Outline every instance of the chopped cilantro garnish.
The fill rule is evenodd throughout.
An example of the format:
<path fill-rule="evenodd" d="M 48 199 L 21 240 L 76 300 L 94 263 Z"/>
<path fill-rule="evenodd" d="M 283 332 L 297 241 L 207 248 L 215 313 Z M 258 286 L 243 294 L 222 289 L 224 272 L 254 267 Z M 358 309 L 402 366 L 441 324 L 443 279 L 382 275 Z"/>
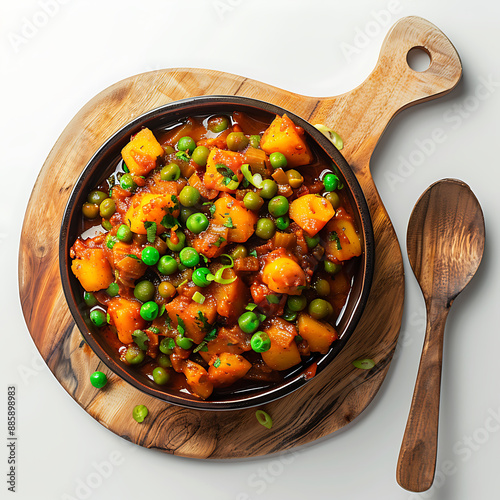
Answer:
<path fill-rule="evenodd" d="M 329 234 L 329 240 L 332 241 L 336 242 L 336 244 L 337 250 L 341 250 L 342 248 L 340 241 L 340 240 L 336 231 L 333 231 L 333 232 Z"/>
<path fill-rule="evenodd" d="M 186 327 L 184 321 L 178 316 L 180 315 L 175 315 L 177 316 L 178 324 L 177 329 L 179 333 L 179 334 L 184 335 L 186 331 Z"/>
<path fill-rule="evenodd" d="M 230 229 L 234 228 L 235 226 L 233 224 L 232 219 L 231 217 L 227 217 L 226 222 L 225 221 L 224 226 Z"/>
<path fill-rule="evenodd" d="M 144 226 L 147 232 L 147 241 L 150 243 L 154 243 L 156 237 L 157 227 L 157 226 L 155 222 L 148 221 L 144 221 Z"/>
<path fill-rule="evenodd" d="M 166 214 L 163 218 L 160 224 L 166 228 L 170 228 L 169 229 L 174 227 L 177 225 L 179 225 L 177 220 L 170 214 Z"/>
<path fill-rule="evenodd" d="M 131 254 L 127 254 L 126 257 L 128 257 L 132 258 L 136 260 L 141 260 L 135 255 Z"/>
<path fill-rule="evenodd" d="M 198 311 L 198 320 L 197 320 L 201 327 L 204 331 L 208 331 L 211 327 L 211 326 L 208 321 L 208 320 L 202 311 Z"/>
<path fill-rule="evenodd" d="M 148 328 L 153 334 L 157 334 L 156 335 L 160 333 L 160 330 L 156 327 L 152 326 Z"/>
<path fill-rule="evenodd" d="M 234 173 L 231 169 L 224 164 L 220 163 L 219 163 L 217 164 L 216 165 L 216 169 L 219 173 L 225 177 L 230 179 L 233 177 Z"/>
<path fill-rule="evenodd" d="M 132 334 L 134 341 L 138 346 L 141 350 L 145 351 L 149 348 L 146 344 L 146 342 L 150 341 L 148 336 L 144 331 L 140 330 L 135 330 Z"/>
<path fill-rule="evenodd" d="M 188 162 L 189 162 L 190 158 L 187 152 L 185 151 L 178 151 L 175 155 L 175 156 L 183 161 Z"/>
<path fill-rule="evenodd" d="M 227 240 L 225 238 L 221 236 L 214 244 L 216 247 L 220 247 L 221 244 L 225 241 Z"/>
<path fill-rule="evenodd" d="M 204 338 L 205 342 L 209 342 L 217 338 L 217 328 L 214 327 Z"/>
<path fill-rule="evenodd" d="M 257 257 L 257 252 L 255 249 L 251 251 L 250 250 L 249 255 L 252 256 Z"/>

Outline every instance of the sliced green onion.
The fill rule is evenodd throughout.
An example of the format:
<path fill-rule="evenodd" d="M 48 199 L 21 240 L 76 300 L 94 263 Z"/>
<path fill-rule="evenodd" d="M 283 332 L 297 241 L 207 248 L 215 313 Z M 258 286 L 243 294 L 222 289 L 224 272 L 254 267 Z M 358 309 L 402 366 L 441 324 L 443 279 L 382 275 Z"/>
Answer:
<path fill-rule="evenodd" d="M 234 264 L 234 262 L 231 256 L 227 254 L 222 254 L 221 257 L 225 257 L 229 259 L 230 263 L 231 264 L 223 266 L 219 269 L 218 269 L 215 275 L 211 274 L 207 275 L 207 280 L 216 282 L 220 284 L 230 284 L 234 282 L 238 277 L 230 278 L 226 279 L 222 277 L 222 275 L 225 269 L 232 268 Z"/>
<path fill-rule="evenodd" d="M 193 295 L 191 299 L 199 304 L 203 304 L 205 300 L 205 296 L 199 292 L 197 290 Z"/>
<path fill-rule="evenodd" d="M 364 359 L 359 359 L 355 361 L 351 362 L 356 368 L 368 370 L 372 369 L 376 364 L 373 359 L 366 358 Z"/>
<path fill-rule="evenodd" d="M 341 137 L 336 132 L 322 124 L 317 124 L 313 126 L 320 131 L 325 137 L 331 141 L 338 150 L 342 150 L 343 148 L 343 141 Z"/>
<path fill-rule="evenodd" d="M 251 311 L 253 311 L 256 307 L 257 309 L 257 304 L 253 303 L 249 303 L 245 308 L 246 310 Z"/>
<path fill-rule="evenodd" d="M 249 164 L 246 164 L 242 165 L 241 170 L 243 174 L 245 179 L 251 184 L 257 188 L 261 188 L 262 182 L 262 176 L 258 173 L 253 175 L 250 171 L 250 167 Z"/>
<path fill-rule="evenodd" d="M 262 410 L 257 410 L 255 416 L 256 414 L 257 421 L 262 425 L 268 429 L 271 429 L 273 423 L 272 419 L 269 414 Z"/>

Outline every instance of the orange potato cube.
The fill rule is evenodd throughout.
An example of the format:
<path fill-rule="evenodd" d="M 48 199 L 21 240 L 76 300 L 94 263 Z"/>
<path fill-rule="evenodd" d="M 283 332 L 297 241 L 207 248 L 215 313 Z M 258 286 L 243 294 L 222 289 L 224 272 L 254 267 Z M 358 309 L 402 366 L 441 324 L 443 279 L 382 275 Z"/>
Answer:
<path fill-rule="evenodd" d="M 284 320 L 277 318 L 272 325 L 264 330 L 269 336 L 271 341 L 271 347 L 268 351 L 261 353 L 262 358 L 267 365 L 271 368 L 279 371 L 286 370 L 300 363 L 301 357 L 295 341 L 296 331 L 294 326 Z"/>
<path fill-rule="evenodd" d="M 299 313 L 298 325 L 299 335 L 303 337 L 308 343 L 309 347 L 312 352 L 318 352 L 322 354 L 327 353 L 333 341 L 339 338 L 337 332 L 333 326 L 327 323 L 316 320 L 306 313 Z"/>
<path fill-rule="evenodd" d="M 241 154 L 237 152 L 221 150 L 217 148 L 212 148 L 207 160 L 206 172 L 203 179 L 206 189 L 216 189 L 219 191 L 234 193 L 235 189 L 229 188 L 225 182 L 225 177 L 222 172 L 225 170 L 218 170 L 216 165 L 222 165 L 228 168 L 230 172 L 236 175 L 239 183 L 243 178 L 243 174 L 241 171 L 241 167 L 244 163 L 245 157 Z"/>
<path fill-rule="evenodd" d="M 345 261 L 357 256 L 360 256 L 362 252 L 362 248 L 361 239 L 352 221 L 347 218 L 334 218 L 327 224 L 328 236 L 328 240 L 325 245 L 326 254 L 334 260 Z"/>
<path fill-rule="evenodd" d="M 186 378 L 187 382 L 195 394 L 202 399 L 206 399 L 213 393 L 213 384 L 209 378 L 208 372 L 200 365 L 188 359 L 184 362 L 182 370 Z"/>
<path fill-rule="evenodd" d="M 290 118 L 286 114 L 281 117 L 277 116 L 266 130 L 263 135 L 260 142 L 260 147 L 269 155 L 274 152 L 280 152 L 287 158 L 287 167 L 295 167 L 311 163 L 312 159 L 312 155 L 306 143 L 303 135 L 299 134 L 297 128 Z"/>
<path fill-rule="evenodd" d="M 208 372 L 209 380 L 213 383 L 214 387 L 225 387 L 229 386 L 241 378 L 245 376 L 252 366 L 251 363 L 242 356 L 238 354 L 223 352 L 211 360 Z M 217 367 L 213 364 L 217 364 Z"/>
<path fill-rule="evenodd" d="M 72 271 L 84 289 L 88 292 L 95 292 L 107 288 L 113 281 L 113 275 L 111 267 L 102 249 L 86 249 L 81 258 L 73 259 L 71 267 Z"/>
<path fill-rule="evenodd" d="M 214 223 L 222 225 L 229 228 L 228 235 L 228 241 L 240 243 L 246 242 L 250 238 L 254 232 L 258 217 L 254 212 L 245 208 L 242 202 L 229 195 L 225 195 L 214 201 L 215 211 L 213 217 Z"/>
<path fill-rule="evenodd" d="M 133 232 L 139 234 L 147 234 L 147 230 L 144 224 L 147 221 L 157 223 L 157 234 L 164 232 L 165 228 L 160 224 L 164 216 L 168 214 L 177 217 L 180 211 L 179 206 L 174 200 L 173 195 L 167 194 L 167 195 L 144 193 L 139 193 L 133 196 L 130 206 L 125 215 L 125 220 L 128 224 Z"/>
<path fill-rule="evenodd" d="M 227 318 L 228 318 L 229 322 L 234 322 L 244 311 L 249 299 L 249 290 L 240 277 L 237 277 L 233 269 L 225 269 L 222 274 L 223 279 L 231 279 L 235 277 L 237 279 L 233 282 L 228 284 L 212 283 L 214 298 L 217 304 L 217 310 L 218 314 Z"/>
<path fill-rule="evenodd" d="M 302 287 L 306 285 L 306 277 L 304 271 L 296 261 L 290 257 L 286 256 L 282 256 L 266 264 L 263 269 L 262 280 L 270 289 L 278 293 L 285 293 L 291 295 L 300 295 Z"/>
<path fill-rule="evenodd" d="M 148 128 L 144 128 L 134 136 L 134 137 L 122 150 L 122 157 L 130 171 L 133 175 L 140 176 L 145 176 L 156 167 L 158 156 L 163 155 L 164 151 L 163 148 L 156 139 L 152 132 Z"/>
<path fill-rule="evenodd" d="M 331 204 L 327 199 L 315 194 L 307 194 L 296 199 L 290 204 L 289 213 L 290 218 L 296 222 L 311 237 L 317 234 L 335 214 L 335 210 Z"/>
<path fill-rule="evenodd" d="M 113 297 L 108 304 L 108 313 L 110 317 L 110 324 L 115 326 L 119 340 L 123 343 L 126 344 L 133 342 L 132 334 L 135 330 L 145 328 L 146 322 L 140 315 L 141 304 L 135 300 L 131 300 L 120 297 Z"/>

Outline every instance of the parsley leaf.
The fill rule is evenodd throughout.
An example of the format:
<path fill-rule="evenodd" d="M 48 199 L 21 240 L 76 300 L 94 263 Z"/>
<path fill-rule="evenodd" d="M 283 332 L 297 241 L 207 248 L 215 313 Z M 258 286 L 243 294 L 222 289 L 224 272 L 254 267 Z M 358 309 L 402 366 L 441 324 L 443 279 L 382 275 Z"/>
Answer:
<path fill-rule="evenodd" d="M 226 222 L 225 221 L 224 226 L 230 229 L 236 227 L 233 224 L 232 219 L 231 217 L 227 217 Z"/>
<path fill-rule="evenodd" d="M 336 231 L 335 231 L 329 234 L 329 240 L 332 241 L 336 242 L 336 244 L 337 250 L 341 250 L 342 248 L 339 237 Z"/>
<path fill-rule="evenodd" d="M 216 357 L 218 358 L 215 360 L 213 364 L 214 368 L 218 368 L 221 364 L 221 362 L 220 358 Z"/>
<path fill-rule="evenodd" d="M 221 236 L 214 244 L 216 247 L 220 247 L 221 244 L 225 241 L 227 240 L 225 238 Z"/>
<path fill-rule="evenodd" d="M 208 322 L 208 320 L 202 311 L 198 311 L 198 322 L 201 326 L 201 327 L 204 331 L 208 331 L 211 327 L 211 326 Z"/>
<path fill-rule="evenodd" d="M 157 226 L 155 222 L 148 221 L 144 221 L 144 226 L 147 232 L 147 241 L 150 243 L 154 243 L 156 237 L 157 227 Z"/>
<path fill-rule="evenodd" d="M 170 229 L 176 226 L 177 225 L 179 225 L 177 220 L 170 214 L 166 214 L 163 218 L 161 222 L 161 225 L 165 227 Z"/>
<path fill-rule="evenodd" d="M 146 342 L 150 341 L 148 336 L 144 331 L 140 330 L 135 330 L 132 334 L 134 341 L 142 351 L 147 351 L 148 347 L 146 343 Z"/>
<path fill-rule="evenodd" d="M 250 250 L 249 255 L 252 256 L 257 257 L 257 252 L 255 249 L 251 251 Z"/>
<path fill-rule="evenodd" d="M 224 164 L 220 163 L 219 163 L 217 164 L 216 165 L 216 169 L 219 173 L 225 177 L 230 179 L 233 177 L 234 173 L 231 169 Z"/>
<path fill-rule="evenodd" d="M 269 304 L 278 304 L 280 301 L 280 299 L 275 295 L 268 295 L 266 298 Z"/>
<path fill-rule="evenodd" d="M 184 335 L 186 331 L 186 327 L 184 321 L 178 316 L 180 315 L 175 315 L 177 316 L 178 324 L 177 329 L 180 335 L 184 336 Z"/>
<path fill-rule="evenodd" d="M 157 334 L 156 335 L 160 333 L 160 330 L 156 327 L 152 326 L 148 328 L 153 334 Z"/>
<path fill-rule="evenodd" d="M 128 257 L 132 258 L 136 260 L 140 260 L 136 255 L 132 254 L 127 254 L 126 257 Z"/>
<path fill-rule="evenodd" d="M 209 342 L 217 338 L 218 332 L 217 333 L 217 328 L 214 327 L 204 338 L 204 341 Z"/>

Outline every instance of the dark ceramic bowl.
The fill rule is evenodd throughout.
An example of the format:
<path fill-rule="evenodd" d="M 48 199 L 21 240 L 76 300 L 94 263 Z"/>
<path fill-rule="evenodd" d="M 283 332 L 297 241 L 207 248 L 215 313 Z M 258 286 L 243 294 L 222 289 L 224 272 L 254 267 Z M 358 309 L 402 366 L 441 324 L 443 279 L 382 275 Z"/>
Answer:
<path fill-rule="evenodd" d="M 66 206 L 61 226 L 59 250 L 60 270 L 65 296 L 74 319 L 87 343 L 109 369 L 141 391 L 167 402 L 190 408 L 212 410 L 231 410 L 261 405 L 289 394 L 308 382 L 307 370 L 316 362 L 318 375 L 335 358 L 347 342 L 360 318 L 367 301 L 372 280 L 374 264 L 374 241 L 370 215 L 363 193 L 354 174 L 341 154 L 326 137 L 310 124 L 298 116 L 277 106 L 259 100 L 234 96 L 203 96 L 173 102 L 144 114 L 123 127 L 104 143 L 91 159 L 78 179 Z M 346 304 L 336 325 L 339 336 L 326 355 L 315 354 L 285 373 L 284 382 L 236 389 L 227 389 L 223 392 L 214 392 L 209 400 L 204 401 L 192 395 L 183 392 L 160 388 L 145 376 L 120 361 L 118 355 L 105 341 L 90 321 L 87 307 L 84 302 L 81 285 L 70 270 L 71 264 L 69 250 L 81 231 L 81 208 L 90 190 L 108 177 L 117 164 L 122 148 L 128 143 L 130 136 L 146 126 L 153 130 L 166 127 L 190 116 L 229 113 L 239 111 L 262 117 L 271 122 L 275 115 L 286 113 L 296 125 L 303 127 L 308 138 L 308 142 L 316 153 L 326 158 L 337 172 L 345 186 L 356 221 L 363 238 L 363 252 L 353 282 L 353 286 Z"/>

